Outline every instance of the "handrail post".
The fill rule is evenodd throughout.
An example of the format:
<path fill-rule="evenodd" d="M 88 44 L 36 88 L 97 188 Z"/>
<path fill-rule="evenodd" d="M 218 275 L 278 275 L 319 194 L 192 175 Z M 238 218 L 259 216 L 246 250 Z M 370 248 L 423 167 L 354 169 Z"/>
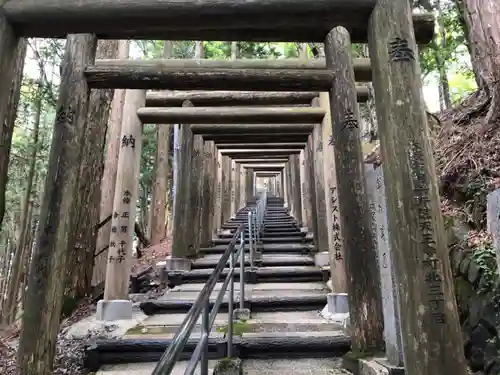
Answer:
<path fill-rule="evenodd" d="M 240 304 L 240 309 L 244 309 L 245 289 L 245 279 L 244 281 L 245 275 L 245 248 L 244 231 L 242 231 L 240 239 L 240 245 L 241 249 L 240 254 L 240 292 L 239 297 L 240 301 L 239 306 Z"/>
<path fill-rule="evenodd" d="M 232 357 L 233 339 L 233 328 L 234 296 L 234 275 L 236 262 L 235 261 L 235 253 L 236 252 L 232 251 L 230 257 L 230 270 L 232 270 L 229 284 L 228 319 L 227 344 L 227 357 L 230 358 Z"/>
<path fill-rule="evenodd" d="M 250 267 L 254 267 L 254 257 L 253 248 L 254 250 L 253 241 L 252 224 L 253 211 L 250 210 L 248 213 L 248 229 L 249 249 L 249 257 Z"/>
<path fill-rule="evenodd" d="M 208 375 L 208 351 L 210 328 L 209 315 L 210 317 L 210 299 L 208 295 L 203 311 L 202 316 L 202 335 L 207 337 L 205 346 L 202 351 L 201 362 L 200 367 L 201 365 L 201 375 Z"/>

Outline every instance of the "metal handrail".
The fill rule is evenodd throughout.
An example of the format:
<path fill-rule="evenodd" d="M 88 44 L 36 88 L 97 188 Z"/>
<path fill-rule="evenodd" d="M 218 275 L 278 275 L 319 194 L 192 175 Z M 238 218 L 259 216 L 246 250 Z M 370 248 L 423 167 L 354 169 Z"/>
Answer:
<path fill-rule="evenodd" d="M 248 212 L 248 223 L 249 249 L 250 267 L 254 268 L 255 253 L 257 246 L 262 243 L 262 236 L 264 215 L 266 210 L 267 202 L 267 191 L 263 191 L 257 200 L 255 207 Z"/>
<path fill-rule="evenodd" d="M 232 354 L 234 289 L 234 273 L 236 266 L 236 259 L 240 258 L 240 308 L 244 307 L 244 282 L 245 262 L 244 239 L 244 229 L 247 224 L 242 224 L 237 229 L 229 244 L 210 277 L 187 314 L 168 348 L 162 356 L 151 375 L 170 375 L 184 348 L 201 314 L 202 316 L 202 335 L 192 354 L 184 375 L 193 375 L 197 366 L 201 360 L 201 375 L 208 375 L 208 339 L 228 286 L 230 290 L 228 305 L 228 340 L 227 353 L 230 358 Z M 210 297 L 229 259 L 230 269 L 212 308 L 210 312 Z M 239 238 L 240 246 L 234 251 Z"/>

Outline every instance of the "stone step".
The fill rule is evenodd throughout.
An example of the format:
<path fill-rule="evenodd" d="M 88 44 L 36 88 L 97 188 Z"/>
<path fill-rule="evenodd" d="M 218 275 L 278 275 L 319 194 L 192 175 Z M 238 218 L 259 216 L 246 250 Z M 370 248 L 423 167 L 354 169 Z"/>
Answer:
<path fill-rule="evenodd" d="M 314 260 L 310 255 L 282 254 L 277 253 L 275 254 L 263 254 L 260 261 L 261 261 L 260 265 L 263 267 L 272 266 L 314 266 Z M 192 269 L 209 268 L 214 268 L 220 259 L 221 254 L 211 254 L 195 260 L 192 265 Z M 247 256 L 245 259 L 245 264 L 249 266 L 249 260 Z M 238 259 L 237 265 L 239 265 L 239 261 Z"/>
<path fill-rule="evenodd" d="M 307 254 L 311 251 L 311 247 L 304 243 L 297 243 L 296 241 L 289 243 L 265 243 L 262 247 L 262 253 L 272 253 Z M 223 254 L 227 249 L 227 244 L 222 244 L 214 246 L 207 248 L 200 248 L 199 250 L 200 254 Z M 245 245 L 245 250 L 248 251 L 248 244 Z"/>
<path fill-rule="evenodd" d="M 263 243 L 275 244 L 280 243 L 300 243 L 304 241 L 304 238 L 300 237 L 291 236 L 283 237 L 276 237 L 272 236 L 274 237 L 266 237 L 261 239 Z M 223 244 L 226 245 L 230 243 L 232 237 L 230 238 L 225 238 L 213 239 L 211 242 L 215 245 L 219 245 Z M 245 242 L 248 243 L 249 239 L 246 239 Z"/>
<path fill-rule="evenodd" d="M 280 237 L 297 237 L 299 240 L 307 234 L 296 229 L 296 231 L 290 232 L 292 231 L 288 231 L 278 232 L 280 231 L 266 232 L 262 233 L 262 237 L 263 239 Z M 219 239 L 222 239 L 231 238 L 234 236 L 234 232 L 232 233 L 222 233 L 218 235 Z M 248 239 L 248 236 L 246 230 L 244 234 L 244 239 Z"/>
<path fill-rule="evenodd" d="M 259 267 L 249 275 L 246 275 L 245 278 L 250 278 L 254 280 L 253 282 L 297 282 L 322 281 L 326 282 L 328 279 L 325 280 L 325 272 L 319 268 L 314 266 L 284 266 L 274 267 Z M 206 282 L 213 273 L 213 269 L 193 269 L 182 274 L 182 283 L 201 282 Z M 225 278 L 229 272 L 229 268 L 225 268 L 220 275 L 221 280 Z M 239 281 L 240 270 L 238 266 L 235 270 L 235 278 Z"/>
<path fill-rule="evenodd" d="M 105 365 L 94 375 L 151 375 L 157 363 L 158 362 L 148 362 L 144 363 L 133 363 L 110 365 Z M 188 361 L 179 361 L 175 366 L 170 375 L 184 375 L 186 368 L 187 370 Z M 210 360 L 209 363 L 209 374 L 212 374 L 214 368 L 218 360 Z M 194 374 L 199 375 L 201 374 L 200 366 L 199 365 Z"/>
<path fill-rule="evenodd" d="M 296 360 L 300 358 L 338 358 L 345 354 L 350 348 L 350 339 L 335 331 L 326 333 L 314 332 L 299 335 L 293 334 L 271 335 L 267 337 L 234 337 L 233 344 L 233 350 L 234 356 L 245 360 L 265 358 L 268 362 L 271 358 L 278 359 Z M 144 363 L 158 361 L 164 352 L 172 344 L 172 339 L 156 339 L 152 338 L 136 339 L 128 339 L 124 338 L 117 340 L 98 341 L 86 351 L 85 362 L 89 371 L 97 372 L 101 369 L 107 371 L 133 369 L 134 367 L 117 364 L 140 362 Z M 209 338 L 209 360 L 227 358 L 227 343 L 225 339 L 215 339 Z M 197 343 L 197 339 L 190 339 L 181 356 L 181 360 L 186 360 L 190 357 Z M 140 369 L 152 370 L 155 366 L 145 366 Z M 289 374 L 297 374 L 293 372 Z"/>
<path fill-rule="evenodd" d="M 291 282 L 289 283 L 269 283 L 245 284 L 245 306 L 251 309 L 252 313 L 270 311 L 317 311 L 323 309 L 327 302 L 327 289 L 324 283 L 320 282 Z M 191 284 L 182 284 L 170 290 L 162 296 L 153 301 L 147 301 L 140 304 L 140 307 L 146 315 L 161 314 L 184 313 L 190 309 L 204 285 L 203 283 L 195 283 Z M 210 301 L 213 303 L 219 295 L 222 282 L 217 284 L 213 292 L 210 297 Z M 235 303 L 239 304 L 239 281 L 235 282 Z M 228 290 L 224 296 L 224 302 L 221 307 L 223 312 L 227 311 Z"/>
<path fill-rule="evenodd" d="M 347 375 L 352 374 L 341 368 L 341 358 L 302 358 L 298 359 L 290 358 L 286 359 L 248 359 L 242 361 L 242 367 L 243 375 L 286 375 L 290 374 L 297 375 Z"/>

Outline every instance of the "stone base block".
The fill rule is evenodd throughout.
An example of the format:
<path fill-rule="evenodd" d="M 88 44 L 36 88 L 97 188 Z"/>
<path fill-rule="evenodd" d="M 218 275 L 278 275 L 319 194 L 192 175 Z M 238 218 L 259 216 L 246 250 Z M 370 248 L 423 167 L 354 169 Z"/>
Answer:
<path fill-rule="evenodd" d="M 327 296 L 327 304 L 329 313 L 334 314 L 344 314 L 349 313 L 348 297 L 347 293 L 328 293 Z"/>
<path fill-rule="evenodd" d="M 173 271 L 176 272 L 186 272 L 190 271 L 192 266 L 192 262 L 190 259 L 182 258 L 167 257 L 166 262 L 165 268 L 167 272 Z"/>
<path fill-rule="evenodd" d="M 243 375 L 242 363 L 241 359 L 237 358 L 223 358 L 218 361 L 213 371 L 213 375 Z"/>
<path fill-rule="evenodd" d="M 387 366 L 382 363 L 385 360 L 381 358 L 351 358 L 349 354 L 348 354 L 343 357 L 342 363 L 342 367 L 355 375 L 404 375 L 404 368 Z"/>
<path fill-rule="evenodd" d="M 328 251 L 324 251 L 322 252 L 316 253 L 314 257 L 315 263 L 315 264 L 317 267 L 321 267 L 328 266 L 330 261 L 330 256 Z"/>
<path fill-rule="evenodd" d="M 395 365 L 391 364 L 387 358 L 374 358 L 373 360 L 387 369 L 389 375 L 404 375 L 405 373 L 404 367 L 403 364 L 399 365 Z"/>
<path fill-rule="evenodd" d="M 132 302 L 128 300 L 101 300 L 97 302 L 96 319 L 104 321 L 127 320 L 132 319 Z"/>
<path fill-rule="evenodd" d="M 238 308 L 233 311 L 233 320 L 246 321 L 250 319 L 251 314 L 250 309 L 245 308 L 243 309 Z"/>
<path fill-rule="evenodd" d="M 247 267 L 245 270 L 244 275 L 245 283 L 251 284 L 255 284 L 258 282 L 257 277 L 257 269 L 254 267 Z"/>

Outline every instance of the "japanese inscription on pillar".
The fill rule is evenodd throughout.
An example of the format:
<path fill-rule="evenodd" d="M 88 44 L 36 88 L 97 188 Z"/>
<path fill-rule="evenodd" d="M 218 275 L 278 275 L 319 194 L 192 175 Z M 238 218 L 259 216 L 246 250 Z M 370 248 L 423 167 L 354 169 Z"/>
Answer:
<path fill-rule="evenodd" d="M 343 124 L 342 130 L 348 129 L 349 130 L 353 129 L 358 128 L 358 121 L 355 114 L 350 109 L 346 111 L 344 119 Z"/>
<path fill-rule="evenodd" d="M 340 231 L 340 223 L 338 203 L 338 198 L 337 187 L 331 187 L 330 190 L 330 199 L 331 207 L 332 227 L 334 252 L 334 258 L 337 262 L 343 260 L 342 249 L 342 243 Z"/>
<path fill-rule="evenodd" d="M 109 246 L 108 258 L 108 262 L 120 264 L 127 260 L 128 249 L 132 246 L 133 236 L 133 226 L 130 224 L 134 222 L 135 208 L 135 203 L 132 192 L 133 186 L 136 182 L 134 176 L 130 176 L 127 169 L 122 177 L 120 187 L 123 189 L 119 198 L 115 197 L 114 206 L 115 211 L 113 212 Z M 134 164 L 136 149 L 136 137 L 132 134 L 124 134 L 121 139 L 121 146 L 123 155 L 119 156 L 126 160 L 125 164 L 132 162 Z"/>
<path fill-rule="evenodd" d="M 398 37 L 394 37 L 389 43 L 388 49 L 390 60 L 391 62 L 406 61 L 410 61 L 415 60 L 414 52 L 409 45 L 408 40 Z"/>
<path fill-rule="evenodd" d="M 444 305 L 443 278 L 442 265 L 437 256 L 437 245 L 435 239 L 435 234 L 431 219 L 431 214 L 429 192 L 429 184 L 425 169 L 423 150 L 420 145 L 413 142 L 410 146 L 409 152 L 413 183 L 413 198 L 417 211 L 419 226 L 420 240 L 424 247 L 424 253 L 421 254 L 422 262 L 425 272 L 425 281 L 428 287 L 427 293 L 430 311 L 434 322 L 445 324 Z"/>

